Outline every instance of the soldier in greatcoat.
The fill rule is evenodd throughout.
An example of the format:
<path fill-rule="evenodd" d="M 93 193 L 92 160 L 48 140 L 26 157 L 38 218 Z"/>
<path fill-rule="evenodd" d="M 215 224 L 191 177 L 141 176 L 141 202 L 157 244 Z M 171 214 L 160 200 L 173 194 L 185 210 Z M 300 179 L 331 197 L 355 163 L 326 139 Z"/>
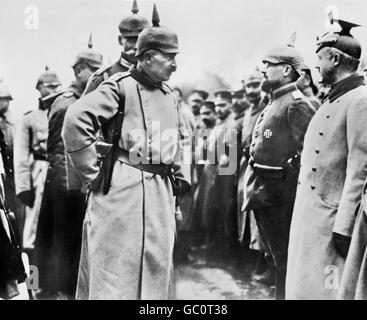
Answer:
<path fill-rule="evenodd" d="M 81 191 L 82 184 L 66 159 L 65 148 L 61 135 L 62 128 L 66 111 L 81 95 L 90 77 L 102 64 L 103 58 L 101 54 L 93 50 L 92 36 L 90 36 L 88 48 L 78 54 L 72 66 L 76 78 L 67 89 L 59 96 L 55 100 L 50 107 L 49 114 L 47 148 L 47 158 L 49 162 L 36 239 L 36 258 L 40 276 L 40 286 L 43 291 L 42 297 L 51 297 L 73 299 L 75 295 L 80 251 L 80 242 L 82 230 L 82 223 L 84 216 L 84 207 L 85 195 Z"/>
<path fill-rule="evenodd" d="M 56 73 L 52 71 L 46 66 L 45 70 L 40 76 L 36 84 L 36 88 L 40 93 L 40 97 L 37 109 L 30 110 L 25 113 L 16 129 L 14 145 L 14 167 L 16 194 L 22 203 L 26 206 L 25 221 L 23 232 L 23 248 L 27 253 L 32 263 L 32 252 L 34 248 L 34 243 L 36 235 L 36 231 L 45 181 L 48 165 L 46 151 L 46 143 L 48 132 L 48 121 L 47 114 L 49 111 L 47 103 L 43 103 L 44 99 L 60 91 L 61 83 Z"/>
<path fill-rule="evenodd" d="M 301 167 L 290 235 L 287 282 L 287 299 L 335 299 L 342 274 L 354 225 L 357 206 L 361 198 L 361 191 L 367 175 L 367 132 L 366 128 L 367 114 L 367 92 L 364 79 L 357 71 L 361 55 L 361 44 L 350 33 L 351 28 L 357 25 L 339 19 L 341 30 L 329 32 L 319 39 L 316 51 L 318 58 L 317 68 L 324 84 L 331 86 L 326 98 L 312 120 L 306 133 L 301 161 Z"/>
<path fill-rule="evenodd" d="M 285 293 L 285 282 L 289 231 L 298 176 L 297 160 L 302 150 L 304 134 L 315 111 L 303 95 L 297 88 L 295 83 L 301 72 L 302 57 L 294 46 L 294 36 L 289 43 L 274 48 L 263 58 L 264 66 L 263 73 L 266 81 L 271 90 L 271 97 L 268 104 L 259 116 L 254 127 L 249 153 L 249 159 L 244 178 L 244 201 L 243 210 L 253 210 L 259 231 L 262 239 L 275 264 L 276 276 L 276 299 L 284 299 Z"/>
<path fill-rule="evenodd" d="M 172 270 L 172 259 L 175 234 L 175 195 L 180 195 L 190 188 L 190 165 L 184 166 L 181 160 L 182 148 L 179 141 L 183 140 L 184 126 L 174 94 L 164 82 L 168 80 L 177 67 L 175 56 L 178 52 L 178 37 L 173 31 L 160 25 L 157 12 L 154 5 L 153 18 L 153 27 L 146 28 L 138 35 L 136 55 L 139 63 L 128 72 L 116 74 L 102 84 L 94 91 L 82 97 L 67 110 L 62 134 L 66 151 L 75 169 L 85 185 L 92 190 L 84 222 L 81 258 L 78 277 L 77 298 L 82 299 L 167 299 L 169 295 Z M 102 174 L 98 165 L 96 145 L 97 133 L 101 127 L 113 131 L 115 121 L 110 122 L 122 107 L 124 111 L 121 130 L 115 133 L 119 138 L 113 149 L 113 168 L 111 181 Z"/>

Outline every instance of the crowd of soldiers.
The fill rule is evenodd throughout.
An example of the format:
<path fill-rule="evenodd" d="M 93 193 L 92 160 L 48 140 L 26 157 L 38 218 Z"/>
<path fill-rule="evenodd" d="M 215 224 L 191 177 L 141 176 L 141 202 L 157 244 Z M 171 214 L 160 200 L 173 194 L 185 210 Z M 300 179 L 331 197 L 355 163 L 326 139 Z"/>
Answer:
<path fill-rule="evenodd" d="M 8 109 L 13 96 L 2 83 L 0 89 L 0 140 L 3 184 L 1 188 L 0 289 L 1 298 L 12 298 L 19 295 L 18 284 L 24 282 L 29 274 L 25 267 L 24 254 L 37 269 L 39 276 L 38 288 L 28 288 L 28 297 L 40 299 L 160 299 L 174 298 L 173 270 L 176 263 L 191 261 L 198 250 L 235 264 L 255 280 L 274 286 L 276 299 L 367 299 L 366 247 L 367 243 L 366 189 L 367 167 L 367 93 L 364 76 L 358 73 L 362 46 L 349 32 L 356 24 L 330 17 L 332 23 L 339 23 L 340 31 L 330 31 L 317 40 L 316 49 L 321 86 L 314 84 L 311 71 L 296 48 L 294 34 L 287 44 L 278 45 L 263 56 L 261 70 L 256 67 L 244 77 L 240 90 L 221 89 L 208 93 L 203 87 L 193 88 L 186 97 L 180 87 L 170 88 L 165 84 L 177 67 L 175 58 L 179 50 L 177 33 L 162 25 L 154 5 L 152 23 L 138 14 L 138 5 L 134 0 L 131 14 L 120 21 L 118 39 L 123 51 L 115 64 L 103 67 L 103 55 L 94 50 L 91 37 L 87 49 L 80 52 L 71 66 L 76 79 L 63 91 L 57 73 L 46 68 L 37 81 L 36 88 L 40 93 L 38 108 L 25 113 L 16 127 Z"/>

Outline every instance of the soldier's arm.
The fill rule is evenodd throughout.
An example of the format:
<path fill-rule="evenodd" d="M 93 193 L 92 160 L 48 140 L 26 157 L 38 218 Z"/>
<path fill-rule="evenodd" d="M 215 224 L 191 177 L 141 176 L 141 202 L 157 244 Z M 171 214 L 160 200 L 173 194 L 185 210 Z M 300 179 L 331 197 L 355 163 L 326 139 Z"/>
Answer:
<path fill-rule="evenodd" d="M 348 151 L 346 177 L 343 190 L 334 225 L 333 232 L 350 237 L 353 230 L 355 219 L 355 213 L 356 207 L 361 198 L 362 190 L 367 174 L 367 132 L 366 128 L 367 118 L 367 98 L 359 99 L 359 101 L 355 104 L 350 106 L 347 112 L 346 129 L 347 135 Z"/>
<path fill-rule="evenodd" d="M 186 187 L 189 188 L 191 184 L 191 169 L 192 151 L 192 147 L 191 142 L 192 144 L 191 136 L 189 131 L 186 127 L 180 109 L 178 109 L 179 129 L 179 140 L 177 151 L 174 159 L 173 166 L 175 172 L 174 174 L 177 179 L 181 180 Z M 185 186 L 182 187 L 185 189 Z"/>
<path fill-rule="evenodd" d="M 62 136 L 65 146 L 65 150 L 73 166 L 85 184 L 89 184 L 97 178 L 99 171 L 99 167 L 97 164 L 97 155 L 96 148 L 97 132 L 101 126 L 111 119 L 117 113 L 119 104 L 119 87 L 117 82 L 112 80 L 108 80 L 91 93 L 83 96 L 69 107 L 65 115 L 62 131 Z"/>
<path fill-rule="evenodd" d="M 302 151 L 303 147 L 304 137 L 309 124 L 312 118 L 315 113 L 315 109 L 309 104 L 300 98 L 299 100 L 296 100 L 289 106 L 287 115 L 288 119 L 288 123 L 293 138 L 296 143 L 297 147 L 297 154 L 300 155 Z"/>
<path fill-rule="evenodd" d="M 29 122 L 30 121 L 29 114 L 25 114 L 16 129 L 14 140 L 14 168 L 15 180 L 16 194 L 18 195 L 23 192 L 32 190 L 32 174 L 31 170 L 32 162 L 32 158 L 31 153 L 32 143 L 30 134 L 32 129 Z"/>

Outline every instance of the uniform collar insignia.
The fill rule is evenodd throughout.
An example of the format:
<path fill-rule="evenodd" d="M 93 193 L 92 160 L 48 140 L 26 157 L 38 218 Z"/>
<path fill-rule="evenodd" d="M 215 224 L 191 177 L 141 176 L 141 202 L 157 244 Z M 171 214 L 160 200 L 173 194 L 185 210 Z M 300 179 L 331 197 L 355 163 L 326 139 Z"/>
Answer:
<path fill-rule="evenodd" d="M 272 92 L 272 98 L 273 100 L 277 99 L 286 94 L 292 92 L 296 90 L 298 90 L 295 83 L 293 82 L 288 84 L 287 84 L 277 89 Z"/>
<path fill-rule="evenodd" d="M 331 103 L 332 102 L 346 93 L 360 86 L 365 85 L 366 85 L 364 78 L 365 77 L 358 74 L 359 73 L 355 73 L 350 76 L 332 85 L 327 95 L 324 100 L 328 99 Z"/>

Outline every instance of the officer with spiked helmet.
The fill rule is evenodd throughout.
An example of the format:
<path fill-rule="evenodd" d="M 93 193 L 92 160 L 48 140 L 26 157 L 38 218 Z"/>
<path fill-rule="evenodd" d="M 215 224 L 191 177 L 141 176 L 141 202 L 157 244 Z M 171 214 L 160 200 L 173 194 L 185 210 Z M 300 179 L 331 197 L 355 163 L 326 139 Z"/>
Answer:
<path fill-rule="evenodd" d="M 153 17 L 153 26 L 145 29 L 138 35 L 136 56 L 139 62 L 127 72 L 115 74 L 89 94 L 85 95 L 67 110 L 62 134 L 67 154 L 73 166 L 84 183 L 93 190 L 90 197 L 83 228 L 82 250 L 79 271 L 77 298 L 82 299 L 168 299 L 170 285 L 175 228 L 175 196 L 181 195 L 190 188 L 190 167 L 183 165 L 181 143 L 184 133 L 184 126 L 174 94 L 164 82 L 168 80 L 177 67 L 175 58 L 178 51 L 178 37 L 173 31 L 160 25 L 157 11 L 154 4 Z M 102 162 L 102 168 L 106 168 L 105 163 L 109 164 L 106 171 L 102 171 L 97 163 L 96 139 L 100 127 L 105 132 L 112 132 L 111 151 Z"/>
<path fill-rule="evenodd" d="M 136 65 L 137 61 L 135 54 L 135 48 L 137 39 L 140 32 L 145 28 L 150 26 L 149 20 L 138 14 L 139 10 L 136 0 L 134 0 L 131 11 L 132 13 L 122 19 L 118 26 L 120 33 L 118 37 L 118 41 L 122 48 L 121 56 L 119 60 L 110 66 L 100 68 L 91 78 L 85 90 L 84 94 L 87 94 L 97 88 L 103 81 L 108 79 L 112 75 L 119 72 L 127 72 L 132 65 Z"/>
<path fill-rule="evenodd" d="M 357 71 L 361 55 L 361 43 L 349 33 L 357 24 L 334 19 L 331 12 L 330 19 L 332 24 L 336 22 L 340 25 L 340 31 L 331 31 L 318 39 L 316 51 L 318 59 L 317 67 L 322 79 L 322 83 L 331 87 L 323 103 L 312 120 L 306 133 L 301 161 L 301 166 L 290 235 L 287 282 L 287 299 L 336 299 L 339 285 L 338 281 L 342 275 L 355 222 L 356 209 L 361 197 L 361 191 L 367 175 L 367 133 L 366 129 L 367 113 L 367 92 L 364 79 Z M 333 279 L 327 278 L 332 274 Z"/>
<path fill-rule="evenodd" d="M 288 238 L 298 174 L 297 160 L 302 150 L 304 134 L 315 110 L 306 100 L 302 93 L 298 90 L 295 83 L 301 73 L 302 57 L 294 46 L 295 34 L 293 34 L 290 43 L 273 48 L 263 59 L 264 67 L 262 71 L 264 75 L 264 85 L 270 89 L 271 99 L 266 107 L 259 116 L 254 127 L 249 153 L 249 159 L 244 178 L 244 199 L 243 210 L 253 210 L 260 234 L 274 261 L 276 270 L 276 299 L 284 299 Z"/>
<path fill-rule="evenodd" d="M 83 207 L 85 197 L 81 190 L 81 183 L 77 175 L 73 170 L 65 155 L 65 149 L 61 134 L 63 124 L 66 111 L 73 103 L 79 99 L 90 77 L 102 65 L 103 55 L 93 49 L 92 35 L 90 35 L 87 49 L 80 52 L 76 57 L 71 66 L 74 72 L 75 79 L 67 89 L 52 103 L 49 113 L 47 148 L 47 158 L 49 163 L 37 232 L 35 249 L 37 264 L 40 271 L 40 288 L 45 292 L 41 293 L 46 297 L 60 297 L 74 298 L 75 294 L 79 259 L 80 235 L 82 231 Z"/>

